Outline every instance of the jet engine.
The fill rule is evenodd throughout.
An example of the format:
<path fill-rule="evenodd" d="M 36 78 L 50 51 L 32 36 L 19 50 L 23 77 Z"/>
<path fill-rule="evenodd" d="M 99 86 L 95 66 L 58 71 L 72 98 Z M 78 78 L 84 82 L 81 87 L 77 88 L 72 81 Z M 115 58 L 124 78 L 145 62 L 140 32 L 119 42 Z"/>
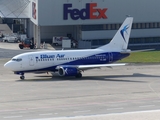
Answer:
<path fill-rule="evenodd" d="M 77 68 L 71 67 L 60 67 L 58 70 L 59 77 L 60 76 L 75 76 L 79 73 L 78 72 Z"/>

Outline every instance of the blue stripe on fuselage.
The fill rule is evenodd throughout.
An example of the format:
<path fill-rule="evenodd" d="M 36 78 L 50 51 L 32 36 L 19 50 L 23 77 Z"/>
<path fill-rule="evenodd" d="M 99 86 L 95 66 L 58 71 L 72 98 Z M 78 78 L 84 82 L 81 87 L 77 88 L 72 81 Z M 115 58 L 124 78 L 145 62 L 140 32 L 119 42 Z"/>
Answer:
<path fill-rule="evenodd" d="M 118 52 L 112 52 L 108 53 L 102 53 L 93 55 L 86 57 L 85 57 L 82 59 L 80 59 L 69 62 L 62 64 L 60 65 L 88 65 L 99 64 L 103 64 L 112 63 L 121 59 L 127 56 L 125 55 L 127 54 L 122 54 Z M 128 53 L 127 57 L 129 55 Z"/>
<path fill-rule="evenodd" d="M 93 55 L 86 57 L 81 58 L 83 59 L 79 58 L 81 59 L 74 59 L 73 61 L 64 63 L 59 65 L 49 67 L 41 69 L 26 71 L 17 71 L 18 73 L 21 72 L 25 73 L 26 72 L 42 71 L 53 71 L 53 72 L 57 71 L 56 68 L 57 66 L 70 65 L 87 65 L 102 64 L 107 64 L 115 62 L 124 58 L 130 55 L 129 53 L 122 54 L 118 52 L 109 52 L 105 53 L 102 53 Z M 72 58 L 74 58 L 73 56 Z"/>

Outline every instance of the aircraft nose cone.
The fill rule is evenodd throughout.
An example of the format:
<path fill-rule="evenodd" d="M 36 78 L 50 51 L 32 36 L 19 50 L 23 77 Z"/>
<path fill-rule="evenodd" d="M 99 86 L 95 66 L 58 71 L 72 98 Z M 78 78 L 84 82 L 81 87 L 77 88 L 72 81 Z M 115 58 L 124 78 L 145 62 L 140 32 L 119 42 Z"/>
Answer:
<path fill-rule="evenodd" d="M 4 64 L 4 67 L 8 69 L 11 69 L 11 66 L 9 62 L 8 62 Z"/>

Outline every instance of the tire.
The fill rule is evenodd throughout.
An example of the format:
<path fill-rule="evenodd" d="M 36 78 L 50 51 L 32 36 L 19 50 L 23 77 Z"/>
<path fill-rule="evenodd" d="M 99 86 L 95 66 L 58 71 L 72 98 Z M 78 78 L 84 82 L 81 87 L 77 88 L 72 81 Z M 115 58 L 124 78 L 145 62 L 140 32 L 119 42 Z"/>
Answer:
<path fill-rule="evenodd" d="M 20 79 L 23 80 L 25 79 L 25 76 L 20 76 Z"/>
<path fill-rule="evenodd" d="M 30 49 L 33 49 L 34 47 L 34 45 L 30 45 Z"/>
<path fill-rule="evenodd" d="M 80 73 L 79 73 L 74 77 L 78 78 L 82 78 L 82 74 Z"/>
<path fill-rule="evenodd" d="M 19 47 L 21 49 L 25 48 L 24 47 L 24 46 L 20 44 Z"/>

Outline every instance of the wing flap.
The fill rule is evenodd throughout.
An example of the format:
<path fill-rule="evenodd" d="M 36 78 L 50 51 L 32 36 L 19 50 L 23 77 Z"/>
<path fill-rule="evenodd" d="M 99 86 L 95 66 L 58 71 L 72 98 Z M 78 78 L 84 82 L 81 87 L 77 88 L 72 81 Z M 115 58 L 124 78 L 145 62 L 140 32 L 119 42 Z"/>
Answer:
<path fill-rule="evenodd" d="M 123 66 L 127 64 L 125 63 L 119 63 L 115 64 L 104 64 L 90 65 L 80 65 L 76 67 L 79 69 L 88 69 L 95 68 L 106 67 L 110 67 L 119 66 Z"/>

